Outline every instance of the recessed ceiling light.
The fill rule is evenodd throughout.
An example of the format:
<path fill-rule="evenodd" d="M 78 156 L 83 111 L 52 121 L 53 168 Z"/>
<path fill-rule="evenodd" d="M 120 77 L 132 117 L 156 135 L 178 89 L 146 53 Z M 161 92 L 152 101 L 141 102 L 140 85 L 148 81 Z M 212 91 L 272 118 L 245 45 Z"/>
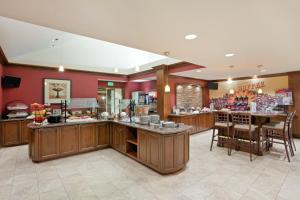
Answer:
<path fill-rule="evenodd" d="M 114 70 L 115 73 L 118 73 L 119 71 L 118 67 L 117 69 L 116 67 Z"/>
<path fill-rule="evenodd" d="M 232 78 L 229 77 L 227 80 L 227 83 L 230 84 L 233 82 Z"/>
<path fill-rule="evenodd" d="M 201 73 L 203 71 L 201 69 L 197 69 L 196 72 Z"/>
<path fill-rule="evenodd" d="M 226 56 L 224 57 L 232 57 L 236 54 L 232 53 L 228 53 L 224 55 Z"/>
<path fill-rule="evenodd" d="M 60 65 L 58 70 L 60 71 L 58 72 L 64 72 L 64 66 L 62 65 Z"/>
<path fill-rule="evenodd" d="M 197 38 L 197 35 L 195 34 L 187 34 L 186 36 L 185 34 L 185 39 L 188 40 L 192 40 Z"/>
<path fill-rule="evenodd" d="M 263 73 L 267 71 L 266 69 L 261 69 L 260 71 Z"/>
<path fill-rule="evenodd" d="M 52 42 L 55 42 L 59 40 L 58 38 L 54 38 L 53 40 L 52 38 Z"/>
<path fill-rule="evenodd" d="M 166 51 L 162 53 L 164 54 L 164 55 L 168 57 L 170 54 L 170 52 L 168 51 Z"/>
<path fill-rule="evenodd" d="M 257 79 L 258 78 L 256 74 L 255 76 L 254 74 L 253 79 Z"/>

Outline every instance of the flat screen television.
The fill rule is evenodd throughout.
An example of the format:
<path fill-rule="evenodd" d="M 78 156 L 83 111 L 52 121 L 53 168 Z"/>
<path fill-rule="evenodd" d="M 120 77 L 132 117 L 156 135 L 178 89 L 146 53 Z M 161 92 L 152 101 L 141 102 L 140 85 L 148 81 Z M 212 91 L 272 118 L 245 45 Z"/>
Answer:
<path fill-rule="evenodd" d="M 208 89 L 213 90 L 217 90 L 218 88 L 218 83 L 214 82 L 208 82 Z"/>
<path fill-rule="evenodd" d="M 21 82 L 21 78 L 17 77 L 9 76 L 6 76 L 2 77 L 1 83 L 3 88 L 17 88 L 19 87 Z"/>

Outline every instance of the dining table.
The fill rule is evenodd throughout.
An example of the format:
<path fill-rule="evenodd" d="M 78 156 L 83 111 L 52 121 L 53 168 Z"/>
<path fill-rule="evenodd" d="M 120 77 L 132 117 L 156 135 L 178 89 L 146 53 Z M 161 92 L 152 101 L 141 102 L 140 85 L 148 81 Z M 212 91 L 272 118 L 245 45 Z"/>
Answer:
<path fill-rule="evenodd" d="M 262 126 L 267 123 L 271 122 L 275 122 L 284 121 L 287 115 L 287 113 L 280 111 L 258 111 L 254 112 L 248 111 L 228 111 L 229 113 L 230 114 L 238 112 L 245 113 L 250 113 L 251 117 L 252 124 L 254 124 L 258 126 L 258 130 L 257 134 L 255 138 L 256 142 L 256 145 L 254 149 L 254 153 L 258 155 L 262 156 L 265 149 L 265 145 L 264 144 L 266 141 L 261 131 L 262 131 Z M 245 145 L 247 144 L 245 142 L 241 142 L 238 147 L 235 145 L 237 150 L 246 151 L 244 152 L 249 152 L 249 145 Z M 225 139 L 220 137 L 219 140 L 218 146 L 228 146 L 231 142 L 227 139 Z M 245 140 L 249 139 L 247 134 L 243 135 L 242 134 L 242 139 Z M 224 134 L 227 134 L 220 130 L 219 129 L 220 136 Z M 233 128 L 230 129 L 231 135 L 230 133 L 231 136 L 233 132 Z"/>

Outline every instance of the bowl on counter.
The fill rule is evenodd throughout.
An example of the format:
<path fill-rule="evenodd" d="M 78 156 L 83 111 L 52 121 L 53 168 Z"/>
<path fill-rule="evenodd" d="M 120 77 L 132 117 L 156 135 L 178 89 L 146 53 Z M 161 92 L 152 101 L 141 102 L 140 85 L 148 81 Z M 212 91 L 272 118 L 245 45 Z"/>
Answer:
<path fill-rule="evenodd" d="M 49 117 L 48 115 L 47 121 L 48 119 L 48 123 L 60 123 L 61 121 L 61 116 L 59 115 L 50 115 Z"/>

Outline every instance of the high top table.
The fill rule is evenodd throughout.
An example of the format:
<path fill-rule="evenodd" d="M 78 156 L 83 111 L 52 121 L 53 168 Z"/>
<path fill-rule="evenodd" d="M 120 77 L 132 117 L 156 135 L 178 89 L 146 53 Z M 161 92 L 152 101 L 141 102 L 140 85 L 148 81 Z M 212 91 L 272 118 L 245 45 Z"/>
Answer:
<path fill-rule="evenodd" d="M 263 155 L 263 149 L 264 151 L 263 144 L 266 138 L 262 138 L 261 131 L 262 125 L 271 121 L 282 121 L 286 118 L 287 114 L 282 112 L 272 111 L 274 112 L 266 112 L 260 111 L 256 112 L 244 111 L 229 111 L 229 113 L 241 112 L 244 113 L 250 113 L 252 117 L 252 123 L 256 124 L 258 127 L 258 133 L 256 136 L 256 141 L 257 143 L 254 148 L 254 153 L 258 155 Z M 244 145 L 245 142 L 241 142 L 241 146 L 237 147 L 238 149 L 242 151 L 249 152 L 249 145 Z M 225 146 L 229 145 L 228 140 L 223 138 L 219 138 L 219 141 L 222 141 L 217 144 L 220 146 Z M 244 136 L 243 134 L 241 139 L 245 139 L 245 140 L 249 139 L 246 134 Z M 234 130 L 231 130 L 231 134 L 232 132 Z"/>

